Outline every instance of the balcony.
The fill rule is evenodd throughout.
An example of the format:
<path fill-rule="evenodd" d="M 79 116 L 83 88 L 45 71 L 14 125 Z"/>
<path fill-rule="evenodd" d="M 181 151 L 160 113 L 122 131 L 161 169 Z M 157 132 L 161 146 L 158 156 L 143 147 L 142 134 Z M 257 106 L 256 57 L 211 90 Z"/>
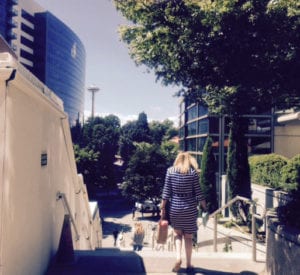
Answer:
<path fill-rule="evenodd" d="M 7 36 L 10 41 L 11 40 L 17 39 L 17 37 L 16 33 L 11 30 L 7 33 Z"/>
<path fill-rule="evenodd" d="M 8 20 L 8 26 L 12 28 L 17 28 L 18 24 L 16 20 L 12 19 Z"/>
<path fill-rule="evenodd" d="M 20 1 L 16 0 L 8 0 L 8 3 L 14 5 L 18 5 L 18 2 Z"/>
<path fill-rule="evenodd" d="M 11 16 L 17 16 L 18 14 L 18 10 L 12 7 L 8 9 L 8 14 Z"/>

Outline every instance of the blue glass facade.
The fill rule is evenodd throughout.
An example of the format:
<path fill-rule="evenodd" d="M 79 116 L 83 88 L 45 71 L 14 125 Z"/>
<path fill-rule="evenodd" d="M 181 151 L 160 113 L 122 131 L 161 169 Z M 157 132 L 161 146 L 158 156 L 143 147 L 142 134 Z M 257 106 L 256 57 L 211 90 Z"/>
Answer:
<path fill-rule="evenodd" d="M 0 34 L 17 53 L 18 57 L 21 57 L 20 62 L 63 100 L 64 104 L 64 109 L 69 117 L 70 124 L 73 125 L 78 118 L 82 121 L 84 109 L 85 77 L 85 49 L 79 37 L 67 26 L 52 14 L 46 11 L 41 12 L 41 7 L 35 7 L 35 1 L 30 1 L 30 10 L 23 9 L 22 1 L 16 0 L 0 0 Z M 16 5 L 20 5 L 18 10 Z M 20 45 L 15 45 L 19 41 Z M 21 18 L 26 20 L 19 20 Z M 19 47 L 22 45 L 26 47 Z"/>
<path fill-rule="evenodd" d="M 4 38 L 6 38 L 6 30 L 7 14 L 7 1 L 5 0 L 1 0 L 0 3 L 0 35 Z"/>
<path fill-rule="evenodd" d="M 220 138 L 223 134 L 224 154 L 224 158 L 223 163 L 226 164 L 229 129 L 229 121 L 227 117 L 222 118 L 210 114 L 207 108 L 198 102 L 188 102 L 187 100 L 183 100 L 180 107 L 179 133 L 180 139 L 180 149 L 184 151 L 189 151 L 196 157 L 200 166 L 205 142 L 209 135 L 213 141 L 213 150 L 217 161 L 219 162 L 219 158 L 220 150 L 219 146 Z M 272 143 L 273 130 L 272 115 L 270 111 L 266 113 L 256 113 L 245 115 L 249 122 L 246 137 L 248 145 L 249 154 L 267 154 L 273 152 Z M 222 171 L 225 171 L 225 164 L 222 168 Z"/>
<path fill-rule="evenodd" d="M 52 14 L 48 12 L 35 14 L 35 27 L 34 64 L 33 73 L 64 101 L 64 107 L 69 116 L 70 123 L 74 124 L 77 119 L 83 116 L 84 106 L 84 94 L 85 72 L 85 50 L 83 44 L 74 32 Z"/>
<path fill-rule="evenodd" d="M 0 0 L 0 35 L 10 44 L 12 38 L 13 40 L 14 36 L 12 32 L 12 28 L 16 26 L 16 22 L 13 20 L 13 16 L 15 16 L 17 11 L 15 10 L 13 6 L 18 1 L 14 0 Z"/>

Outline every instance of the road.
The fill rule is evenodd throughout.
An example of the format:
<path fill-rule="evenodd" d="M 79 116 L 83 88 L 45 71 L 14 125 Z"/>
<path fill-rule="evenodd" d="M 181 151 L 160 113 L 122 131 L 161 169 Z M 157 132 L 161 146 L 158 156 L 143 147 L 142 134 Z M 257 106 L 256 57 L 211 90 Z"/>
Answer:
<path fill-rule="evenodd" d="M 131 246 L 132 229 L 134 225 L 134 223 L 138 221 L 141 222 L 146 232 L 145 237 L 145 250 L 147 246 L 151 247 L 151 240 L 152 228 L 156 225 L 158 221 L 158 217 L 154 216 L 154 218 L 151 213 L 145 213 L 142 217 L 142 214 L 136 211 L 134 219 L 132 213 L 133 204 L 127 202 L 119 195 L 114 195 L 102 195 L 98 200 L 99 207 L 102 220 L 102 225 L 103 235 L 102 246 L 106 248 L 114 246 L 114 242 L 113 233 L 114 230 L 122 231 L 125 238 L 125 248 L 130 248 Z"/>

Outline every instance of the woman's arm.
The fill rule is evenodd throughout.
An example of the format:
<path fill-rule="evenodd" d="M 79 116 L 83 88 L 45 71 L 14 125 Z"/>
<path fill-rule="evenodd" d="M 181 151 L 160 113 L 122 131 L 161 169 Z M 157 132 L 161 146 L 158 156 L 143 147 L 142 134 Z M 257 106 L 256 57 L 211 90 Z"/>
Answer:
<path fill-rule="evenodd" d="M 162 199 L 160 207 L 161 211 L 160 215 L 161 217 L 161 219 L 165 219 L 166 211 L 166 205 L 167 201 L 166 199 Z"/>

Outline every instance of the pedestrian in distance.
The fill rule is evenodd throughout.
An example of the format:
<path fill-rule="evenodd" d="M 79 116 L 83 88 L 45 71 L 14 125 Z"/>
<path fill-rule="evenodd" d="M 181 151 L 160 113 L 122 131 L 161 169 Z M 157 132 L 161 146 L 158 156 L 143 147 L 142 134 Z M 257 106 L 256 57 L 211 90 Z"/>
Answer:
<path fill-rule="evenodd" d="M 133 244 L 133 250 L 136 251 L 141 251 L 143 247 L 143 243 L 145 234 L 143 226 L 141 222 L 136 222 L 134 226 L 134 230 L 132 240 L 133 238 L 132 246 Z"/>
<path fill-rule="evenodd" d="M 196 159 L 186 152 L 180 152 L 177 156 L 172 167 L 168 167 L 167 171 L 162 195 L 161 210 L 161 218 L 163 221 L 166 217 L 166 204 L 168 200 L 170 203 L 169 212 L 171 225 L 174 231 L 174 239 L 176 251 L 176 261 L 172 271 L 177 272 L 180 270 L 182 262 L 182 257 L 181 253 L 183 240 L 184 242 L 186 255 L 186 264 L 187 272 L 193 272 L 194 268 L 191 263 L 192 257 L 193 235 L 197 230 L 198 205 L 200 205 L 205 212 L 206 210 L 206 202 L 203 194 L 200 188 L 198 172 L 198 165 Z"/>
<path fill-rule="evenodd" d="M 123 231 L 122 231 L 118 234 L 117 241 L 117 247 L 122 248 L 120 247 L 125 247 L 125 239 Z"/>
<path fill-rule="evenodd" d="M 114 248 L 116 245 L 119 232 L 117 228 L 115 228 L 113 232 L 114 244 Z"/>
<path fill-rule="evenodd" d="M 134 206 L 133 205 L 132 212 L 132 220 L 136 219 L 135 218 L 136 207 Z"/>

